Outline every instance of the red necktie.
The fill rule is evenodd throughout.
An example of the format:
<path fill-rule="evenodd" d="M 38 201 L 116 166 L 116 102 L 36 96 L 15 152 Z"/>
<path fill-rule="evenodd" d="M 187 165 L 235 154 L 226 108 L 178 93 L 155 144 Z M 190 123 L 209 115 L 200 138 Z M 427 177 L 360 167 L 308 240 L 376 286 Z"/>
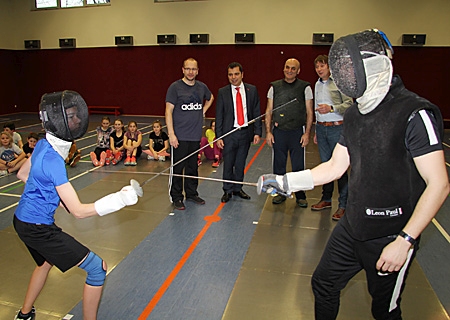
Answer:
<path fill-rule="evenodd" d="M 237 92 L 236 97 L 236 107 L 237 119 L 239 126 L 242 126 L 244 123 L 244 114 L 243 109 L 242 98 L 239 90 L 240 88 L 241 87 L 236 87 Z"/>

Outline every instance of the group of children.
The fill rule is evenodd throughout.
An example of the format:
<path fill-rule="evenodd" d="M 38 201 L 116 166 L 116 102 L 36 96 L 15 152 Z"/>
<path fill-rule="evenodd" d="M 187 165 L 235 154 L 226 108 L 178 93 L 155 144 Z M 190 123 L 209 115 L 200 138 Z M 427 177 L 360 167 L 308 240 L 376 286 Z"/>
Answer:
<path fill-rule="evenodd" d="M 137 127 L 136 121 L 129 121 L 126 132 L 124 129 L 124 125 L 122 120 L 116 118 L 113 129 L 110 125 L 110 121 L 109 117 L 102 117 L 101 126 L 96 128 L 97 134 L 97 146 L 94 151 L 90 153 L 91 160 L 94 166 L 102 166 L 111 164 L 115 165 L 125 158 L 124 165 L 129 166 L 137 166 L 137 160 L 143 152 L 147 155 L 147 159 L 154 160 L 165 161 L 166 157 L 170 157 L 168 151 L 169 147 L 168 136 L 163 130 L 159 120 L 154 121 L 152 126 L 153 130 L 149 136 L 149 150 L 143 150 L 141 145 L 143 140 L 142 133 Z"/>
<path fill-rule="evenodd" d="M 27 143 L 23 144 L 20 134 L 15 131 L 15 123 L 7 123 L 3 125 L 3 130 L 0 134 L 0 176 L 4 176 L 10 173 L 18 171 L 27 158 L 30 156 L 39 137 L 36 133 L 32 133 L 28 136 Z"/>
<path fill-rule="evenodd" d="M 124 165 L 129 166 L 133 166 L 137 165 L 137 159 L 145 152 L 148 160 L 163 161 L 170 157 L 169 150 L 169 138 L 166 132 L 163 131 L 161 123 L 158 119 L 152 123 L 152 131 L 149 136 L 149 146 L 148 150 L 143 150 L 141 146 L 142 140 L 142 132 L 138 130 L 136 121 L 130 121 L 125 132 L 123 120 L 119 119 L 115 119 L 113 127 L 110 126 L 110 118 L 106 116 L 102 118 L 101 125 L 96 128 L 97 134 L 97 145 L 94 151 L 90 153 L 90 158 L 94 166 L 102 166 L 111 164 L 115 165 L 125 158 Z M 25 161 L 32 153 L 39 138 L 38 133 L 30 133 L 25 144 L 23 144 L 20 134 L 16 132 L 14 123 L 6 123 L 1 133 L 0 158 L 0 177 L 19 170 Z M 209 160 L 213 160 L 212 167 L 217 168 L 222 157 L 222 150 L 218 148 L 214 141 L 215 137 L 215 120 L 212 120 L 209 127 L 205 132 L 205 136 L 201 138 L 200 149 L 198 156 L 198 165 L 202 165 L 202 153 Z M 65 162 L 72 167 L 81 159 L 81 153 L 77 148 L 74 141 Z"/>

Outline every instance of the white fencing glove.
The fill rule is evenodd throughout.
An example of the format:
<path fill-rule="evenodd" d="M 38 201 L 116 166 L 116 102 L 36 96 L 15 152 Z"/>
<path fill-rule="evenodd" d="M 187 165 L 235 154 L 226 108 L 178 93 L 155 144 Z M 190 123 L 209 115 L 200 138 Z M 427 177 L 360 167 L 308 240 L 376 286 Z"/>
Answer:
<path fill-rule="evenodd" d="M 257 192 L 259 196 L 262 192 L 264 192 L 273 195 L 279 194 L 282 195 L 289 197 L 291 195 L 286 193 L 286 191 L 284 187 L 283 176 L 281 175 L 270 174 L 267 174 L 260 176 L 257 183 Z"/>
<path fill-rule="evenodd" d="M 131 180 L 131 185 L 125 186 L 118 192 L 110 194 L 98 200 L 94 203 L 95 209 L 100 217 L 105 215 L 119 210 L 126 206 L 133 205 L 137 203 L 138 199 L 138 191 L 135 185 L 133 186 L 134 183 Z"/>
<path fill-rule="evenodd" d="M 257 187 L 257 193 L 265 192 L 273 195 L 276 194 L 284 195 L 289 197 L 291 193 L 302 190 L 312 190 L 314 186 L 313 178 L 310 169 L 307 170 L 287 173 L 283 176 L 279 175 L 271 174 L 262 175 L 258 180 Z"/>

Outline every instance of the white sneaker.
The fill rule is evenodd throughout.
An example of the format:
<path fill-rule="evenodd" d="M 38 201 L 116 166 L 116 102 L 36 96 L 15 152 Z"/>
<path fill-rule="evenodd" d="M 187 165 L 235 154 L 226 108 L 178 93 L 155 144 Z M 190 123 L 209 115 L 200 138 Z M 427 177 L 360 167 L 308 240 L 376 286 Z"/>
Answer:
<path fill-rule="evenodd" d="M 153 156 L 149 155 L 147 156 L 147 160 L 155 160 Z"/>
<path fill-rule="evenodd" d="M 5 176 L 9 174 L 10 173 L 6 170 L 0 170 L 0 176 Z"/>
<path fill-rule="evenodd" d="M 159 156 L 158 160 L 164 162 L 165 162 L 165 156 Z"/>

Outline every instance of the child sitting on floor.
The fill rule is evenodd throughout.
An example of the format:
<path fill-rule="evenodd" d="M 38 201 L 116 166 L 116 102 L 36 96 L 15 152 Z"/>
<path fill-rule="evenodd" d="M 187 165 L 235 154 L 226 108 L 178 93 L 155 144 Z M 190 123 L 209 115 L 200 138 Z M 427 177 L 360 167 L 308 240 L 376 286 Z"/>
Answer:
<path fill-rule="evenodd" d="M 36 144 L 39 139 L 39 137 L 37 133 L 32 132 L 32 133 L 29 134 L 27 138 L 27 142 L 23 145 L 22 149 L 25 153 L 26 154 L 26 158 L 29 158 L 33 152 Z"/>
<path fill-rule="evenodd" d="M 134 121 L 130 121 L 128 125 L 128 129 L 124 136 L 124 147 L 126 150 L 127 157 L 124 163 L 127 166 L 137 166 L 137 159 L 142 153 L 142 149 L 141 145 L 142 141 L 142 134 L 137 128 L 137 123 Z"/>
<path fill-rule="evenodd" d="M 124 125 L 122 120 L 120 119 L 116 119 L 114 123 L 114 131 L 110 136 L 111 164 L 115 165 L 120 162 L 123 157 L 124 156 L 126 151 L 124 147 Z"/>
<path fill-rule="evenodd" d="M 216 142 L 212 143 L 215 139 L 215 120 L 211 120 L 210 126 L 205 132 L 205 136 L 201 138 L 200 146 L 201 150 L 199 151 L 198 158 L 198 166 L 202 165 L 201 157 L 204 152 L 205 157 L 210 160 L 214 160 L 211 167 L 215 168 L 219 167 L 220 161 L 222 157 L 222 149 L 218 148 Z M 209 144 L 206 148 L 205 146 Z"/>
<path fill-rule="evenodd" d="M 14 143 L 11 135 L 8 132 L 4 131 L 0 134 L 0 176 L 4 176 L 16 171 L 18 171 L 23 164 L 26 160 L 26 156 L 25 152 Z"/>
<path fill-rule="evenodd" d="M 96 127 L 97 135 L 97 146 L 94 151 L 90 153 L 90 157 L 94 166 L 102 166 L 109 163 L 105 160 L 111 156 L 106 153 L 110 150 L 110 136 L 113 130 L 110 126 L 110 118 L 106 116 L 102 118 L 101 126 Z"/>
<path fill-rule="evenodd" d="M 162 127 L 160 122 L 161 121 L 157 120 L 153 122 L 153 131 L 149 135 L 149 150 L 142 151 L 147 154 L 147 160 L 155 160 L 164 161 L 171 155 L 167 151 L 169 147 L 169 139 L 168 134 L 162 131 Z"/>

